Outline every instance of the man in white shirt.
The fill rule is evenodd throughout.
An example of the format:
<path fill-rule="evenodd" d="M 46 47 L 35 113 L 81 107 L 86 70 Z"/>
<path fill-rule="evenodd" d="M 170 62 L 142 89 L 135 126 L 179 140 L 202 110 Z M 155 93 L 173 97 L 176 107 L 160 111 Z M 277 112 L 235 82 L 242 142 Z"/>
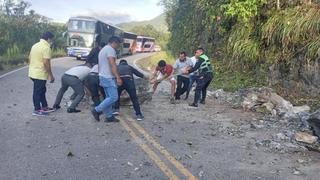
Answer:
<path fill-rule="evenodd" d="M 189 94 L 191 90 L 193 84 L 196 80 L 196 78 L 198 74 L 197 70 L 196 72 L 190 73 L 189 80 L 189 85 L 188 90 L 187 90 L 185 99 L 188 99 Z M 192 67 L 194 67 L 198 60 L 198 58 L 195 54 L 195 56 L 191 57 Z"/>
<path fill-rule="evenodd" d="M 78 66 L 73 67 L 66 71 L 62 77 L 61 80 L 62 85 L 57 95 L 53 108 L 57 109 L 61 108 L 60 105 L 62 98 L 64 94 L 70 86 L 74 91 L 74 96 L 73 94 L 74 99 L 71 104 L 69 108 L 68 106 L 67 112 L 70 113 L 77 113 L 82 111 L 76 109 L 77 106 L 83 98 L 85 94 L 84 87 L 82 81 L 87 77 L 91 70 L 91 66 L 88 62 L 86 64 Z"/>
<path fill-rule="evenodd" d="M 92 101 L 94 102 L 94 106 L 98 106 L 99 105 L 101 101 L 100 98 L 100 93 L 103 97 L 104 100 L 106 96 L 104 91 L 103 87 L 100 86 L 99 75 L 98 68 L 98 64 L 97 64 L 93 66 L 87 78 L 86 79 L 86 85 L 89 90 L 91 94 Z"/>
<path fill-rule="evenodd" d="M 177 79 L 177 86 L 175 94 L 175 98 L 176 100 L 180 100 L 180 96 L 184 94 L 188 89 L 189 85 L 189 74 L 182 74 L 181 70 L 190 67 L 192 67 L 193 64 L 192 64 L 191 60 L 187 57 L 186 52 L 182 51 L 179 55 L 179 58 L 178 58 L 173 66 L 175 73 L 176 71 Z"/>
<path fill-rule="evenodd" d="M 118 72 L 116 64 L 116 58 L 117 56 L 116 51 L 120 46 L 122 39 L 116 36 L 112 36 L 109 40 L 106 46 L 100 50 L 98 58 L 98 62 L 99 76 L 100 84 L 104 89 L 105 93 L 107 96 L 100 104 L 91 110 L 92 115 L 94 116 L 95 120 L 100 121 L 99 117 L 103 112 L 106 116 L 105 122 L 119 122 L 119 120 L 114 117 L 112 113 L 113 113 L 112 106 L 118 99 L 118 91 L 117 86 L 121 86 L 123 82 Z"/>

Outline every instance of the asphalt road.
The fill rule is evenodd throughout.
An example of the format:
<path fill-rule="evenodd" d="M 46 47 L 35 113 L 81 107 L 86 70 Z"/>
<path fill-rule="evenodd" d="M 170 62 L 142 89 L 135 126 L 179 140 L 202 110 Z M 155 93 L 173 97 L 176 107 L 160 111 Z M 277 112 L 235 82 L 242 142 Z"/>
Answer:
<path fill-rule="evenodd" d="M 318 179 L 320 163 L 319 156 L 308 152 L 298 153 L 274 153 L 255 147 L 253 138 L 268 133 L 274 133 L 269 129 L 259 132 L 257 130 L 245 132 L 240 136 L 230 134 L 230 129 L 235 127 L 233 121 L 244 123 L 253 119 L 259 119 L 258 115 L 233 109 L 227 105 L 210 100 L 205 106 L 201 106 L 197 109 L 188 107 L 188 101 L 182 101 L 178 104 L 173 105 L 169 103 L 168 89 L 167 84 L 161 84 L 152 101 L 142 105 L 142 110 L 146 118 L 143 122 L 136 122 L 132 117 L 133 112 L 129 106 L 121 109 L 120 123 L 113 123 L 95 122 L 89 112 L 90 102 L 89 98 L 85 100 L 78 106 L 83 112 L 75 114 L 68 114 L 64 105 L 73 91 L 68 90 L 62 102 L 62 108 L 48 117 L 35 117 L 31 115 L 33 107 L 32 102 L 32 82 L 27 76 L 27 67 L 0 78 L 0 98 L 1 102 L 0 127 L 0 179 L 17 179 L 21 180 L 48 179 L 118 179 L 210 179 L 288 179 L 292 180 L 309 179 Z M 60 79 L 64 71 L 73 66 L 83 63 L 70 58 L 61 58 L 53 61 L 53 69 L 56 79 L 55 83 L 47 85 L 47 99 L 51 106 L 60 87 Z M 132 62 L 150 55 L 151 54 L 139 54 L 125 58 Z M 298 169 L 303 173 L 299 175 L 293 174 L 294 169 Z M 307 163 L 301 164 L 296 161 L 303 158 Z"/>
<path fill-rule="evenodd" d="M 27 67 L 0 79 L 1 104 L 0 127 L 0 179 L 129 179 L 151 178 L 154 179 L 166 179 L 160 169 L 155 167 L 152 160 L 141 150 L 137 144 L 120 124 L 95 123 L 88 109 L 82 109 L 86 106 L 80 106 L 83 112 L 76 114 L 67 114 L 64 107 L 59 111 L 53 113 L 48 117 L 35 117 L 31 115 L 33 107 L 32 102 L 32 82 L 27 76 Z M 47 95 L 48 103 L 52 105 L 53 102 L 60 86 L 60 79 L 64 71 L 69 67 L 83 63 L 69 58 L 61 58 L 53 61 L 53 72 L 56 78 L 56 82 L 52 84 L 47 84 Z M 140 54 L 126 59 L 147 57 L 150 54 Z M 67 102 L 68 98 L 71 94 L 72 90 L 68 90 L 62 103 Z M 74 156 L 68 156 L 70 151 Z"/>

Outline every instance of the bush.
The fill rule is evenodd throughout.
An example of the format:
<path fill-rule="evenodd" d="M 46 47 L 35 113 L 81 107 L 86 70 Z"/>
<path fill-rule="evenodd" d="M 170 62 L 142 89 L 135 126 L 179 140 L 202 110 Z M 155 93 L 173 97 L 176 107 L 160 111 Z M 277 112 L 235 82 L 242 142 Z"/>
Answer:
<path fill-rule="evenodd" d="M 65 57 L 67 55 L 64 49 L 60 48 L 58 49 L 56 49 L 52 51 L 52 58 L 61 57 Z"/>
<path fill-rule="evenodd" d="M 25 64 L 27 60 L 27 56 L 22 54 L 17 54 L 19 55 L 15 55 L 15 57 L 0 57 L 0 70 L 6 70 L 14 68 L 21 65 Z"/>
<path fill-rule="evenodd" d="M 213 63 L 214 67 L 214 77 L 213 81 L 211 85 L 214 88 L 219 89 L 223 89 L 226 91 L 232 91 L 230 92 L 236 91 L 243 88 L 256 87 L 265 86 L 267 82 L 266 80 L 266 76 L 263 74 L 258 74 L 253 71 L 249 70 L 241 69 L 230 69 L 227 64 L 225 64 L 221 62 Z"/>

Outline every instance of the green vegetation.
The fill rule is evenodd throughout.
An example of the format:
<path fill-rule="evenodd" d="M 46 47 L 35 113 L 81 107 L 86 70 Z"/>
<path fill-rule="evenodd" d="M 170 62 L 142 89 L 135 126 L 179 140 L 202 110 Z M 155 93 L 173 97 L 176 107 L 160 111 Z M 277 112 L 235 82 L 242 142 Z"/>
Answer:
<path fill-rule="evenodd" d="M 199 46 L 203 47 L 207 50 L 207 54 L 213 59 L 215 68 L 215 77 L 212 86 L 216 88 L 223 88 L 230 91 L 256 86 L 268 86 L 268 72 L 270 66 L 275 65 L 282 67 L 281 71 L 283 79 L 289 77 L 290 70 L 292 67 L 318 60 L 320 56 L 320 0 L 294 0 L 286 1 L 274 0 L 272 1 L 262 0 L 162 0 L 159 4 L 163 5 L 166 11 L 166 19 L 170 36 L 168 42 L 168 49 L 171 54 L 176 54 L 182 50 L 187 51 L 189 55 Z M 303 93 L 303 88 L 296 90 L 301 93 L 293 93 L 292 89 L 277 88 L 282 84 L 276 84 L 275 89 L 281 94 L 289 98 L 295 97 L 297 105 L 307 101 L 300 99 L 309 99 Z M 320 100 L 312 104 L 319 104 Z"/>
<path fill-rule="evenodd" d="M 159 60 L 164 60 L 169 64 L 173 65 L 176 59 L 177 58 L 175 58 L 165 51 L 161 51 L 151 56 L 146 58 L 139 61 L 138 60 L 138 64 L 142 69 L 147 70 L 152 70 L 156 67 Z"/>
<path fill-rule="evenodd" d="M 60 56 L 64 54 L 61 49 L 63 48 L 64 44 L 64 40 L 61 34 L 66 30 L 66 26 L 63 24 L 51 23 L 48 18 L 35 13 L 33 10 L 27 11 L 30 6 L 31 6 L 28 2 L 22 1 L 18 3 L 14 3 L 8 0 L 9 1 L 4 1 L 4 3 L 0 5 L 0 70 L 5 69 L 9 69 L 13 67 L 18 66 L 24 63 L 26 59 L 33 44 L 39 41 L 41 34 L 46 31 L 51 31 L 56 35 L 55 40 L 52 46 L 54 51 L 53 56 Z"/>
<path fill-rule="evenodd" d="M 157 30 L 157 31 L 166 33 L 168 30 L 168 28 L 165 19 L 165 14 L 162 14 L 148 21 L 137 21 L 125 23 L 118 24 L 117 26 L 121 28 L 129 31 L 135 27 L 142 27 L 148 25 L 150 25 Z"/>
<path fill-rule="evenodd" d="M 241 70 L 234 70 L 230 69 L 221 62 L 215 62 L 214 65 L 215 72 L 214 76 L 213 87 L 219 89 L 223 89 L 226 91 L 230 91 L 232 92 L 243 88 L 258 87 L 264 86 L 266 81 L 266 77 L 265 74 L 260 74 L 257 78 L 255 73 L 251 71 Z"/>
<path fill-rule="evenodd" d="M 256 70 L 266 71 L 268 65 L 285 61 L 289 61 L 298 53 L 304 53 L 307 58 L 312 59 L 320 58 L 320 43 L 319 39 L 320 35 L 320 17 L 318 1 L 313 1 L 315 4 L 301 4 L 300 1 L 279 2 L 278 7 L 276 1 L 256 0 L 244 0 L 240 1 L 230 0 L 201 0 L 197 1 L 177 0 L 162 0 L 161 3 L 166 9 L 168 27 L 171 34 L 168 45 L 172 55 L 184 49 L 190 53 L 198 46 L 204 46 L 207 50 L 209 55 L 215 59 L 221 59 L 222 65 L 227 66 L 231 71 L 237 70 L 255 73 L 261 73 Z"/>

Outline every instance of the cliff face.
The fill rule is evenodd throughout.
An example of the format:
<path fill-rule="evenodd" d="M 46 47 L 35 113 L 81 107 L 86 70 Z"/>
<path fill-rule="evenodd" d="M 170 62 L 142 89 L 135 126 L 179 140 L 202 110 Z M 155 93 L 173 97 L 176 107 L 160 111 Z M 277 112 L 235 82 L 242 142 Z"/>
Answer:
<path fill-rule="evenodd" d="M 313 97 L 316 97 L 320 95 L 320 59 L 310 61 L 305 59 L 303 55 L 300 55 L 293 59 L 290 64 L 286 64 L 282 63 L 273 65 L 269 68 L 269 75 L 268 79 L 270 85 L 274 85 L 279 84 L 288 89 L 297 91 L 305 93 Z"/>

